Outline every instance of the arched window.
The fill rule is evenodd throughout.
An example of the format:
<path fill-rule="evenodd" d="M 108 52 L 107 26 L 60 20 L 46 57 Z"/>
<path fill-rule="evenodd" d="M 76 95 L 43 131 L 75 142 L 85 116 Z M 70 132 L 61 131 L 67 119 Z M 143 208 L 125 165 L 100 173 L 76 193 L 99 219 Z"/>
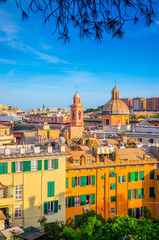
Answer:
<path fill-rule="evenodd" d="M 81 112 L 79 110 L 78 114 L 79 116 L 79 121 L 81 118 Z"/>
<path fill-rule="evenodd" d="M 75 119 L 75 112 L 73 110 L 72 119 Z"/>

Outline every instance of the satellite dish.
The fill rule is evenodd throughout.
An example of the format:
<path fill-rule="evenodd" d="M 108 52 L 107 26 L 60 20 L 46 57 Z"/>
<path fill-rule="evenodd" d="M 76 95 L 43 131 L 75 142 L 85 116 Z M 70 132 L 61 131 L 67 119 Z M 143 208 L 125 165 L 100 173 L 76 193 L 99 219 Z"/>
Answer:
<path fill-rule="evenodd" d="M 64 137 L 59 137 L 59 142 L 62 144 L 64 144 L 66 141 Z"/>

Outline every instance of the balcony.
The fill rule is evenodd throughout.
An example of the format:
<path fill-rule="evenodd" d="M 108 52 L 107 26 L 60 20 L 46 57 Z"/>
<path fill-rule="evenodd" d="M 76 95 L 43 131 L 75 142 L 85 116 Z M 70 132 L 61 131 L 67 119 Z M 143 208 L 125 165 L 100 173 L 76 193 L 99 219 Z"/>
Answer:
<path fill-rule="evenodd" d="M 13 197 L 13 187 L 11 186 L 6 186 L 0 183 L 0 199 L 9 198 Z"/>

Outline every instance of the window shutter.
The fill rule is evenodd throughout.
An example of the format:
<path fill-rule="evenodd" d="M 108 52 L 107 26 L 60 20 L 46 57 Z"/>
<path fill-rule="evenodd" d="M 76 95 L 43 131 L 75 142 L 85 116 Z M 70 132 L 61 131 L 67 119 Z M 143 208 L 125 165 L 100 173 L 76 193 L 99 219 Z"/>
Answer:
<path fill-rule="evenodd" d="M 128 199 L 131 200 L 131 190 L 128 190 Z"/>
<path fill-rule="evenodd" d="M 92 178 L 92 185 L 95 185 L 95 175 L 93 175 Z"/>
<path fill-rule="evenodd" d="M 12 162 L 12 173 L 15 173 L 15 162 Z"/>
<path fill-rule="evenodd" d="M 75 196 L 72 196 L 72 207 L 76 206 L 75 205 Z"/>
<path fill-rule="evenodd" d="M 48 182 L 48 197 L 53 197 L 54 195 L 54 182 Z"/>
<path fill-rule="evenodd" d="M 42 160 L 38 160 L 38 170 L 41 171 L 42 169 Z"/>
<path fill-rule="evenodd" d="M 116 183 L 111 183 L 110 185 L 110 189 L 116 189 Z"/>
<path fill-rule="evenodd" d="M 54 203 L 54 213 L 57 213 L 58 211 L 58 200 L 55 200 Z"/>
<path fill-rule="evenodd" d="M 116 196 L 111 196 L 111 202 L 117 201 L 116 200 Z"/>
<path fill-rule="evenodd" d="M 130 182 L 135 181 L 136 181 L 136 176 L 135 172 L 130 172 Z"/>
<path fill-rule="evenodd" d="M 58 169 L 58 159 L 54 159 L 54 169 Z"/>
<path fill-rule="evenodd" d="M 68 177 L 66 177 L 66 188 L 68 188 Z"/>
<path fill-rule="evenodd" d="M 75 215 L 75 225 L 77 223 L 80 216 L 81 215 Z"/>
<path fill-rule="evenodd" d="M 155 197 L 154 188 L 155 187 L 150 187 L 150 197 Z"/>
<path fill-rule="evenodd" d="M 74 189 L 75 185 L 75 177 L 72 177 L 72 186 Z"/>
<path fill-rule="evenodd" d="M 95 204 L 95 194 L 92 194 L 92 204 Z"/>
<path fill-rule="evenodd" d="M 31 171 L 31 161 L 24 161 L 23 164 L 23 170 L 24 172 Z"/>
<path fill-rule="evenodd" d="M 44 170 L 48 170 L 48 160 L 44 160 Z"/>
<path fill-rule="evenodd" d="M 159 175 L 157 175 L 157 180 L 159 180 Z"/>
<path fill-rule="evenodd" d="M 154 179 L 154 170 L 150 170 L 150 179 Z"/>
<path fill-rule="evenodd" d="M 131 216 L 132 216 L 132 209 L 130 207 L 128 210 L 128 215 Z"/>
<path fill-rule="evenodd" d="M 84 186 L 86 186 L 87 179 L 86 176 L 81 176 L 81 184 L 82 188 Z"/>
<path fill-rule="evenodd" d="M 135 198 L 138 199 L 138 189 L 136 189 L 135 193 L 136 191 L 136 194 Z"/>
<path fill-rule="evenodd" d="M 144 171 L 140 171 L 139 174 L 139 180 L 142 181 L 144 180 Z"/>
<path fill-rule="evenodd" d="M 81 205 L 86 205 L 86 195 L 81 195 Z"/>
<path fill-rule="evenodd" d="M 121 178 L 122 177 L 118 176 L 118 182 L 121 183 Z"/>
<path fill-rule="evenodd" d="M 3 172 L 4 174 L 8 173 L 8 163 L 3 163 Z"/>
<path fill-rule="evenodd" d="M 116 172 L 110 172 L 110 177 L 116 177 Z"/>
<path fill-rule="evenodd" d="M 138 172 L 135 172 L 135 181 L 139 180 L 138 179 Z"/>
<path fill-rule="evenodd" d="M 140 198 L 144 198 L 144 188 L 140 188 L 142 189 L 139 189 L 139 194 Z"/>
<path fill-rule="evenodd" d="M 72 196 L 68 197 L 68 207 L 71 207 L 71 201 L 72 197 L 70 197 Z"/>
<path fill-rule="evenodd" d="M 126 182 L 126 176 L 124 174 L 123 178 L 123 182 Z"/>
<path fill-rule="evenodd" d="M 48 214 L 48 203 L 46 202 L 44 202 L 44 214 Z"/>

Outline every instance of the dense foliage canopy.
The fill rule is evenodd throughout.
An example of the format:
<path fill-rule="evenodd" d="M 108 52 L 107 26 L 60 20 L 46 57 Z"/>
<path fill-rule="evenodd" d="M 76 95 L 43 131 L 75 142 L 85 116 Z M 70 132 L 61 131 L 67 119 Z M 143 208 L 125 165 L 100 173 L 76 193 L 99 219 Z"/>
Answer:
<path fill-rule="evenodd" d="M 42 12 L 44 17 L 43 21 L 44 23 L 51 22 L 54 29 L 53 33 L 58 32 L 59 39 L 63 39 L 65 41 L 69 41 L 71 34 L 70 34 L 72 27 L 77 29 L 79 33 L 80 39 L 86 38 L 98 40 L 101 40 L 105 33 L 110 34 L 114 37 L 120 38 L 123 37 L 124 33 L 123 27 L 126 22 L 131 22 L 138 23 L 141 19 L 148 26 L 152 23 L 155 16 L 154 8 L 155 4 L 153 0 L 79 0 L 26 0 L 15 0 L 18 7 L 22 13 L 22 19 L 28 18 L 30 12 L 39 13 L 37 12 Z M 8 0 L 0 0 L 0 3 L 7 3 Z"/>

